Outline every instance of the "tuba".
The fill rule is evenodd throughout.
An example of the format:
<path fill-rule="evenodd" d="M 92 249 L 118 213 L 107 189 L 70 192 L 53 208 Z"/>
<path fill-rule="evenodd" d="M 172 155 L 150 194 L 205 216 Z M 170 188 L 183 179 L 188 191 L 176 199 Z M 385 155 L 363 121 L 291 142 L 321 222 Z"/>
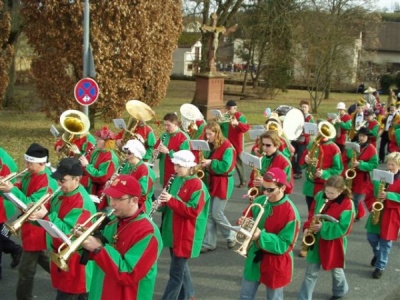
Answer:
<path fill-rule="evenodd" d="M 38 210 L 41 206 L 49 201 L 56 193 L 60 191 L 60 186 L 57 190 L 52 193 L 47 193 L 41 197 L 38 201 L 34 203 L 26 209 L 20 217 L 11 223 L 6 223 L 4 224 L 5 226 L 12 234 L 17 235 L 22 226 L 29 218 L 34 212 Z"/>
<path fill-rule="evenodd" d="M 93 215 L 82 224 L 78 224 L 72 229 L 72 233 L 69 237 L 71 241 L 74 237 L 75 238 L 69 246 L 65 243 L 61 244 L 56 253 L 50 253 L 50 258 L 61 270 L 65 271 L 69 271 L 68 262 L 73 253 L 75 253 L 81 246 L 83 242 L 99 228 L 105 219 L 111 215 L 115 211 L 112 209 L 108 212 L 99 212 Z M 97 217 L 98 218 L 91 226 L 87 228 L 87 224 Z M 77 236 L 77 231 L 83 231 L 83 235 Z"/>
<path fill-rule="evenodd" d="M 382 199 L 378 198 L 377 198 L 375 202 L 373 203 L 372 208 L 372 224 L 376 225 L 379 221 L 381 212 L 383 210 L 384 206 Z M 386 181 L 381 181 L 379 185 L 378 191 L 378 195 L 385 190 Z"/>
<path fill-rule="evenodd" d="M 307 167 L 306 174 L 309 179 L 314 179 L 315 177 L 314 171 L 315 172 L 318 165 L 319 159 L 316 155 L 321 142 L 324 138 L 328 139 L 332 139 L 336 135 L 336 131 L 333 125 L 327 121 L 323 121 L 318 124 L 318 134 L 315 139 L 313 144 L 308 154 L 309 156 L 310 162 L 308 166 Z"/>
<path fill-rule="evenodd" d="M 72 152 L 74 157 L 80 157 L 81 155 L 79 148 L 73 143 L 75 136 L 79 135 L 83 135 L 87 134 L 90 128 L 90 122 L 88 118 L 85 114 L 80 111 L 76 110 L 67 110 L 61 114 L 60 119 L 60 123 L 62 127 L 65 131 L 62 137 L 63 144 L 59 152 L 59 160 L 66 157 L 70 157 Z"/>
<path fill-rule="evenodd" d="M 196 134 L 198 129 L 196 124 L 196 120 L 200 120 L 204 119 L 203 115 L 202 114 L 198 108 L 194 105 L 192 104 L 186 103 L 182 105 L 181 105 L 180 109 L 181 119 L 181 125 L 183 130 L 188 133 L 191 139 L 193 139 L 194 138 Z"/>

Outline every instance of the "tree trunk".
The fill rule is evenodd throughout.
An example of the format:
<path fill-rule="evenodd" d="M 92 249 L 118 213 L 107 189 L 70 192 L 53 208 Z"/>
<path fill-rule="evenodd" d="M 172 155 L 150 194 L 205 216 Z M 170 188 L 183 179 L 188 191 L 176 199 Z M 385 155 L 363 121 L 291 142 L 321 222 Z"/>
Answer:
<path fill-rule="evenodd" d="M 245 71 L 243 82 L 242 89 L 241 93 L 244 94 L 246 91 L 247 86 L 248 70 L 248 66 Z"/>
<path fill-rule="evenodd" d="M 9 107 L 13 104 L 14 100 L 15 83 L 16 79 L 16 51 L 14 51 L 8 73 L 8 83 L 6 91 L 6 93 L 3 105 L 5 107 Z M 18 49 L 17 44 L 14 44 L 15 48 L 13 49 Z"/>

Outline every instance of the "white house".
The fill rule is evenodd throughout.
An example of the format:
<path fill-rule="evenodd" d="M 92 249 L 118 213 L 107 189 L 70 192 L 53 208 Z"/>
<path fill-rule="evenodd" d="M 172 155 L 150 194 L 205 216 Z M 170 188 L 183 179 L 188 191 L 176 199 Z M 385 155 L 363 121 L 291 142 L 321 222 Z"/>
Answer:
<path fill-rule="evenodd" d="M 176 75 L 192 76 L 199 72 L 199 62 L 201 58 L 201 49 L 202 45 L 200 41 L 201 34 L 197 32 L 183 32 L 180 37 L 178 41 L 178 46 L 175 50 L 173 54 L 173 68 L 171 74 Z"/>

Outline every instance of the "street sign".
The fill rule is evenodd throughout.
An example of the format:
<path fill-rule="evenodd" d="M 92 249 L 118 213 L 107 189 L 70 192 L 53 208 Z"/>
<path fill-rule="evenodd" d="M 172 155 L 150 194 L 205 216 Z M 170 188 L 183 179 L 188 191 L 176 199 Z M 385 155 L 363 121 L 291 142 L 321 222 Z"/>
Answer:
<path fill-rule="evenodd" d="M 92 104 L 97 100 L 99 93 L 99 89 L 98 85 L 95 80 L 94 80 L 90 78 L 83 78 L 75 85 L 74 94 L 76 101 L 80 104 L 84 106 L 88 106 Z"/>

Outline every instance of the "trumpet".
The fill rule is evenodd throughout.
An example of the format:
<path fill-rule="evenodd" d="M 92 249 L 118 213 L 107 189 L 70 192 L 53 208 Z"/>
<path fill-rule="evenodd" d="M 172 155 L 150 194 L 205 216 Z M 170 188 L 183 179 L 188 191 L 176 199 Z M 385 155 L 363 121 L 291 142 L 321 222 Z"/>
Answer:
<path fill-rule="evenodd" d="M 364 127 L 367 122 L 367 120 L 364 120 L 364 121 L 360 123 L 356 128 L 355 126 L 355 134 L 357 134 L 359 130 L 363 127 Z"/>
<path fill-rule="evenodd" d="M 0 185 L 5 185 L 7 182 L 12 180 L 20 176 L 21 176 L 29 170 L 27 168 L 22 171 L 18 173 L 16 172 L 11 173 L 3 178 L 1 179 L 0 180 Z"/>
<path fill-rule="evenodd" d="M 372 224 L 376 225 L 379 221 L 381 212 L 383 210 L 384 206 L 382 199 L 379 198 L 379 194 L 385 190 L 385 186 L 386 182 L 385 181 L 381 181 L 379 185 L 378 192 L 378 197 L 372 206 Z"/>
<path fill-rule="evenodd" d="M 65 243 L 61 244 L 56 253 L 51 253 L 50 256 L 51 260 L 63 271 L 69 271 L 68 261 L 75 252 L 79 249 L 84 241 L 98 229 L 105 219 L 111 215 L 115 211 L 112 209 L 106 213 L 102 212 L 99 212 L 93 215 L 82 224 L 78 224 L 72 229 L 72 233 L 69 238 L 70 240 L 74 239 L 69 246 Z M 87 228 L 87 224 L 97 217 L 98 218 L 91 226 Z M 78 230 L 83 232 L 79 237 L 77 234 Z"/>
<path fill-rule="evenodd" d="M 49 201 L 56 193 L 60 191 L 61 187 L 60 186 L 57 190 L 52 193 L 47 193 L 44 195 L 36 202 L 32 205 L 27 208 L 19 218 L 11 223 L 6 223 L 4 224 L 5 226 L 12 234 L 17 235 L 22 226 L 30 217 L 33 213 L 40 209 L 40 207 Z"/>
<path fill-rule="evenodd" d="M 236 234 L 235 239 L 237 243 L 241 245 L 235 252 L 244 257 L 247 257 L 248 252 L 253 237 L 256 231 L 258 225 L 264 213 L 264 205 L 256 203 L 250 205 L 246 211 L 245 216 L 244 214 L 244 219 L 239 230 Z M 254 207 L 258 207 L 260 211 L 259 212 L 256 219 L 252 218 L 253 217 L 248 217 L 248 215 Z M 268 198 L 266 198 L 264 204 L 267 202 Z"/>

